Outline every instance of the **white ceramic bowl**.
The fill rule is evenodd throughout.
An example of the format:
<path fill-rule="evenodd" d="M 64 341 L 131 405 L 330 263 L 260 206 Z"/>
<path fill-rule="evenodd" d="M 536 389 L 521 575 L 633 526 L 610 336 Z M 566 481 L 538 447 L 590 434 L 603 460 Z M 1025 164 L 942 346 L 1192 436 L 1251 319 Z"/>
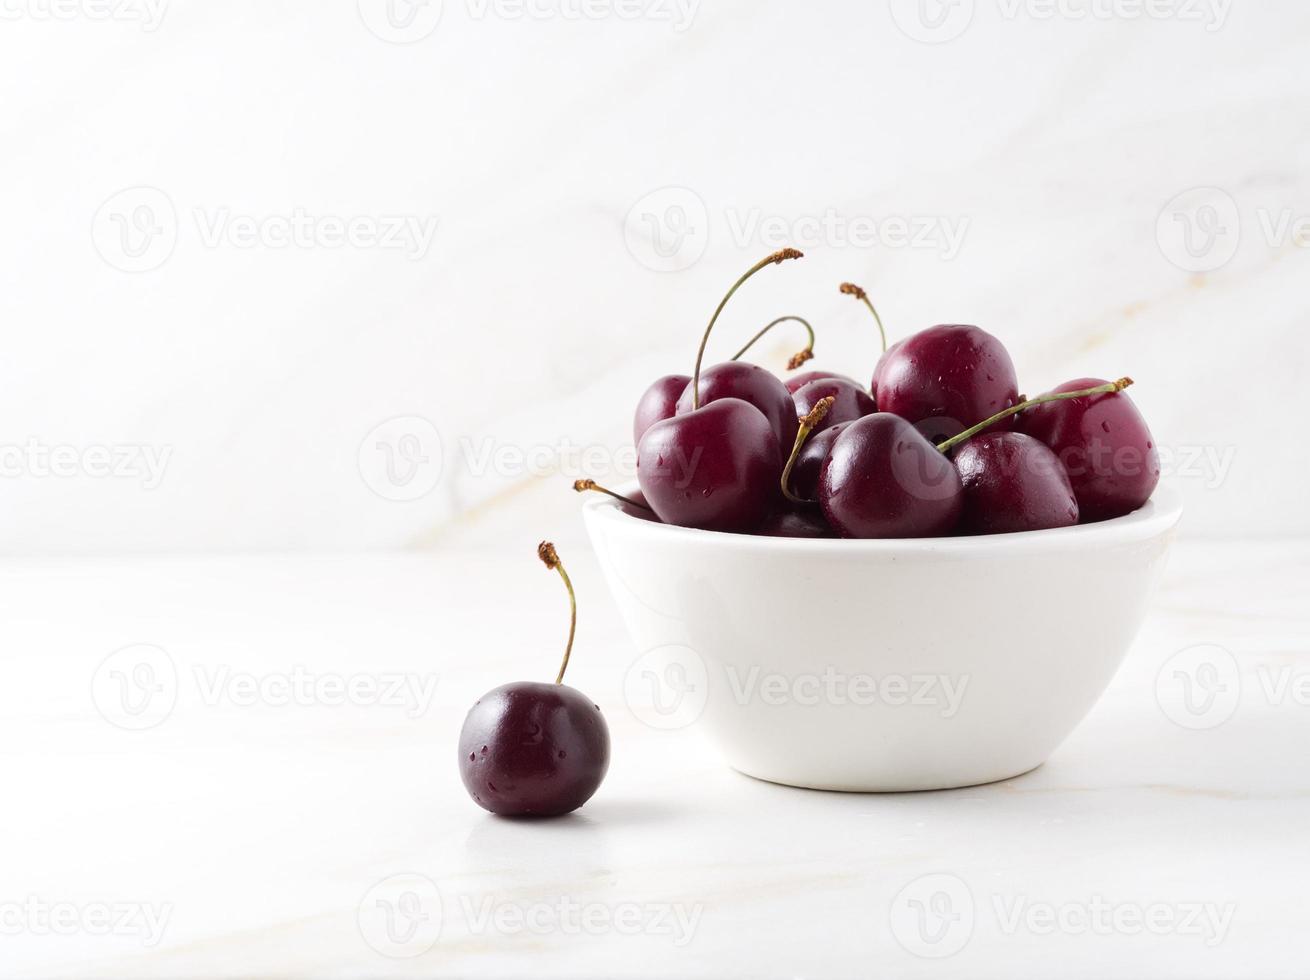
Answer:
<path fill-rule="evenodd" d="M 708 532 L 663 525 L 632 515 L 610 498 L 594 495 L 584 505 L 585 522 L 610 587 L 640 654 L 626 686 L 631 704 L 649 682 L 654 723 L 675 703 L 681 717 L 705 726 L 731 766 L 754 777 L 795 786 L 844 791 L 898 791 L 940 789 L 989 782 L 1021 774 L 1043 763 L 1102 695 L 1141 623 L 1182 511 L 1178 490 L 1162 484 L 1145 507 L 1120 519 L 1073 528 L 978 537 L 896 540 L 796 540 Z"/>

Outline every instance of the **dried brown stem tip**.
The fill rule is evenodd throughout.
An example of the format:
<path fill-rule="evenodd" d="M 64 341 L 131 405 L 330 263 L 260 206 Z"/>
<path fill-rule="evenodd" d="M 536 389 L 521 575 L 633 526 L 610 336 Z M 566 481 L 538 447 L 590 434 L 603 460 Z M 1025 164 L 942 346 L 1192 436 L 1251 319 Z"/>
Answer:
<path fill-rule="evenodd" d="M 825 418 L 835 400 L 835 396 L 827 396 L 819 401 L 807 415 L 798 420 L 800 425 L 808 430 L 812 430 L 816 426 Z"/>
<path fill-rule="evenodd" d="M 584 492 L 597 489 L 597 485 L 594 480 L 588 479 L 578 479 L 573 484 L 573 489 L 577 492 Z"/>
<path fill-rule="evenodd" d="M 778 264 L 786 260 L 793 259 L 798 259 L 803 257 L 803 253 L 797 249 L 788 247 L 774 253 L 767 258 L 766 261 Z"/>
<path fill-rule="evenodd" d="M 1117 390 L 1121 391 L 1135 383 L 1131 377 L 1124 377 L 1117 380 L 1115 384 Z"/>
<path fill-rule="evenodd" d="M 537 552 L 538 556 L 548 569 L 553 570 L 559 566 L 560 561 L 554 545 L 550 542 L 546 541 L 542 541 L 538 546 Z"/>
<path fill-rule="evenodd" d="M 846 282 L 841 284 L 839 288 L 841 293 L 846 295 L 850 295 L 860 300 L 864 300 L 867 295 L 866 291 L 861 287 L 853 283 Z"/>
<path fill-rule="evenodd" d="M 795 370 L 813 358 L 813 351 L 808 348 L 793 355 L 788 362 L 787 367 L 788 370 Z"/>

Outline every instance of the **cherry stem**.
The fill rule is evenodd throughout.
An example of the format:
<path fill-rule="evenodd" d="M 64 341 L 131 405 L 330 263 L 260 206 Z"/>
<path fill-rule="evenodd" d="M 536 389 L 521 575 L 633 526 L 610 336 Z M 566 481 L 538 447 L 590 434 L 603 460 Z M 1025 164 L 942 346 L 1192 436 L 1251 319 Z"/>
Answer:
<path fill-rule="evenodd" d="M 653 508 L 645 504 L 600 485 L 592 479 L 579 479 L 574 482 L 573 490 L 580 493 L 590 491 L 602 493 L 630 505 L 653 513 Z"/>
<path fill-rule="evenodd" d="M 1022 411 L 1034 405 L 1050 402 L 1120 392 L 1134 383 L 1130 377 L 1123 377 L 1116 381 L 1087 389 L 1041 395 L 1012 406 L 969 428 L 937 445 L 937 449 L 944 453 L 997 422 Z"/>
<path fill-rule="evenodd" d="M 885 354 L 887 347 L 887 335 L 881 318 L 869 298 L 866 291 L 861 287 L 855 284 L 847 282 L 841 284 L 839 288 L 842 294 L 853 296 L 864 303 L 873 315 L 876 321 L 880 334 L 882 350 Z"/>
<path fill-rule="evenodd" d="M 561 684 L 568 665 L 576 630 L 577 612 L 576 599 L 572 583 L 559 558 L 554 545 L 546 540 L 538 545 L 538 556 L 548 568 L 558 572 L 567 590 L 570 601 L 570 625 L 567 645 L 559 671 L 555 680 L 555 684 Z"/>
<path fill-rule="evenodd" d="M 734 283 L 717 307 L 703 335 L 698 352 L 694 370 L 692 385 L 693 399 L 693 410 L 700 409 L 699 393 L 699 380 L 703 358 L 710 334 L 720 314 L 735 293 L 748 279 L 767 266 L 780 263 L 789 259 L 797 259 L 803 257 L 803 253 L 793 248 L 786 248 L 772 254 L 755 264 Z"/>
<path fill-rule="evenodd" d="M 805 348 L 792 356 L 787 365 L 787 370 L 794 370 L 813 358 L 813 348 L 815 341 L 815 335 L 812 325 L 804 318 L 794 315 L 786 315 L 772 321 L 751 338 L 730 360 L 737 361 L 760 339 L 775 326 L 783 322 L 794 321 L 803 325 L 808 334 L 808 342 Z"/>
<path fill-rule="evenodd" d="M 835 400 L 834 396 L 827 396 L 819 401 L 807 415 L 799 419 L 799 427 L 792 451 L 784 468 L 781 479 L 781 490 L 785 498 L 795 503 L 810 504 L 817 502 L 801 498 L 792 493 L 789 486 L 791 473 L 804 443 L 812 431 L 826 416 Z"/>

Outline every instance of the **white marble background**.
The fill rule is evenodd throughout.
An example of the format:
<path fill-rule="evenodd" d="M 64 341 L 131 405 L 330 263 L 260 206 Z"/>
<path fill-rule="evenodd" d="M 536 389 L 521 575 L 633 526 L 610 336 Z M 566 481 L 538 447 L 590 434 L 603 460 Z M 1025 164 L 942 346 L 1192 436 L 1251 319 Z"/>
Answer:
<path fill-rule="evenodd" d="M 631 468 L 625 445 L 633 399 L 655 373 L 690 369 L 699 331 L 725 285 L 755 259 L 783 243 L 804 247 L 808 258 L 750 284 L 711 347 L 726 355 L 763 319 L 788 311 L 812 316 L 821 331 L 817 362 L 868 375 L 876 350 L 866 314 L 834 290 L 847 277 L 871 288 L 894 336 L 943 320 L 975 321 L 1006 340 L 1029 393 L 1081 374 L 1136 377 L 1135 393 L 1189 498 L 1188 534 L 1249 537 L 1308 531 L 1299 405 L 1310 305 L 1310 82 L 1305 71 L 1310 12 L 1303 3 L 1244 0 L 936 0 L 800 5 L 768 0 L 502 0 L 279 2 L 264 0 L 7 0 L 1 5 L 0 312 L 6 351 L 0 362 L 0 538 L 5 553 L 422 547 L 544 532 L 573 513 L 564 478 Z M 780 337 L 764 357 L 777 366 L 793 341 Z"/>

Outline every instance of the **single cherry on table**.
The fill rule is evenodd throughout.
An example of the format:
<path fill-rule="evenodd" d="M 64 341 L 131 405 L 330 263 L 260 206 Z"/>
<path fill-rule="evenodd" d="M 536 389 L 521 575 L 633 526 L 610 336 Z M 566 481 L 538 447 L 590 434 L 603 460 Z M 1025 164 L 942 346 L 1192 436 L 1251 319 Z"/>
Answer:
<path fill-rule="evenodd" d="M 505 816 L 553 817 L 569 813 L 586 803 L 598 789 L 609 767 L 610 740 L 607 726 L 598 706 L 576 689 L 562 684 L 576 632 L 576 600 L 573 587 L 552 543 L 541 542 L 537 554 L 548 568 L 558 572 L 569 594 L 571 614 L 568 642 L 555 683 L 519 682 L 502 685 L 484 695 L 474 704 L 464 721 L 459 740 L 459 767 L 463 783 L 473 800 L 488 811 Z"/>

